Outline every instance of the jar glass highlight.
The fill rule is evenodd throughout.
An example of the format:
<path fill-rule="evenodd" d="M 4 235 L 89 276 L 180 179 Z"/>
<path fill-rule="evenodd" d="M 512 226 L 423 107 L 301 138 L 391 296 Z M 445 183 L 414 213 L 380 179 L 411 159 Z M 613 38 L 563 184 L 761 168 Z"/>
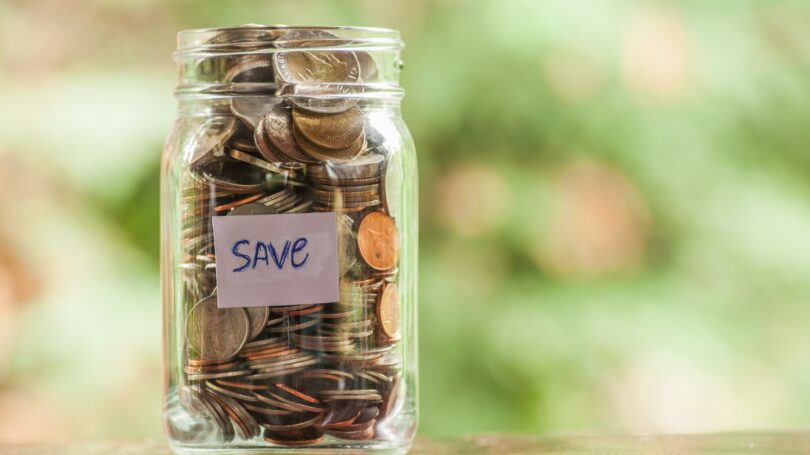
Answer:
<path fill-rule="evenodd" d="M 180 32 L 176 59 L 179 65 L 178 117 L 164 149 L 161 180 L 161 268 L 164 329 L 165 427 L 174 451 L 183 453 L 364 451 L 405 452 L 412 441 L 416 426 L 416 371 L 417 177 L 415 149 L 398 107 L 404 92 L 398 86 L 401 43 L 398 32 L 384 29 L 248 26 Z M 274 288 L 243 289 L 226 279 L 233 270 L 223 256 L 225 235 L 213 227 L 229 223 L 236 231 L 256 220 L 291 220 L 298 214 L 320 214 L 328 220 L 336 250 L 335 280 L 313 283 L 334 290 L 334 301 L 301 301 L 312 289 L 283 282 L 273 286 L 293 293 L 289 305 Z M 306 243 L 267 241 L 232 248 L 250 270 L 282 271 L 304 263 Z"/>

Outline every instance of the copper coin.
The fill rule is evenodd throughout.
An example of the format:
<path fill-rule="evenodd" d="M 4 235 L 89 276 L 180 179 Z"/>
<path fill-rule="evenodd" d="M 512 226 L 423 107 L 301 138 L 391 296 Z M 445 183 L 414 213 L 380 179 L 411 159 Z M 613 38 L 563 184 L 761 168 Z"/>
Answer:
<path fill-rule="evenodd" d="M 209 411 L 214 417 L 214 419 L 221 431 L 224 439 L 227 443 L 235 437 L 233 425 L 232 425 L 228 415 L 218 402 L 208 391 L 200 390 L 199 395 L 203 404 L 207 407 Z"/>
<path fill-rule="evenodd" d="M 215 391 L 219 393 L 241 401 L 254 402 L 260 401 L 252 395 L 247 394 L 232 390 L 226 387 L 221 386 L 214 382 L 208 381 L 206 384 L 206 388 Z"/>
<path fill-rule="evenodd" d="M 247 423 L 243 420 L 242 415 L 235 410 L 242 407 L 234 400 L 226 396 L 222 396 L 213 391 L 208 391 L 209 395 L 220 407 L 226 414 L 232 423 L 236 424 L 235 430 L 236 429 L 240 438 L 245 439 L 252 437 L 252 430 L 249 428 Z"/>
<path fill-rule="evenodd" d="M 226 212 L 238 207 L 248 204 L 262 198 L 266 193 L 257 193 L 253 195 L 224 204 L 215 207 L 215 212 Z"/>
<path fill-rule="evenodd" d="M 315 114 L 311 112 L 298 109 L 293 110 L 292 118 L 294 126 L 300 134 L 304 138 L 316 147 L 331 150 L 342 150 L 351 147 L 362 137 L 365 123 L 363 111 L 356 106 L 342 113 L 329 115 L 321 114 Z"/>
<path fill-rule="evenodd" d="M 378 322 L 383 333 L 388 339 L 395 339 L 399 337 L 400 323 L 400 309 L 398 287 L 395 283 L 388 283 L 385 287 L 380 295 L 376 311 Z"/>
<path fill-rule="evenodd" d="M 373 211 L 364 216 L 360 223 L 358 230 L 358 249 L 363 260 L 373 269 L 382 271 L 395 267 L 398 261 L 400 252 L 399 233 L 396 224 L 392 218 L 379 211 Z"/>
<path fill-rule="evenodd" d="M 190 347 L 202 357 L 207 360 L 224 361 L 236 356 L 246 343 L 250 334 L 250 323 L 248 313 L 242 308 L 233 308 L 221 309 L 217 307 L 217 296 L 213 295 L 205 298 L 193 306 L 189 312 L 186 322 L 186 337 Z"/>

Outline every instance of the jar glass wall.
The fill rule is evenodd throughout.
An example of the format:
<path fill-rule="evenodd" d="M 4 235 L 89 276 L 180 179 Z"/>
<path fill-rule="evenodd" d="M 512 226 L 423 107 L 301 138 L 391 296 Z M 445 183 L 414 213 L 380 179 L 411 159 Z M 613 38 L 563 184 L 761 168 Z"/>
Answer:
<path fill-rule="evenodd" d="M 165 147 L 162 165 L 162 259 L 161 268 L 164 330 L 165 428 L 174 449 L 179 452 L 271 452 L 279 450 L 332 451 L 336 449 L 401 452 L 410 445 L 416 428 L 416 372 L 417 176 L 415 149 L 398 107 L 403 94 L 398 85 L 401 42 L 397 32 L 383 29 L 248 26 L 180 32 L 176 59 L 179 65 L 178 117 Z M 331 230 L 334 282 L 327 266 L 302 286 L 294 276 L 310 257 L 305 243 L 267 238 L 230 247 L 222 239 L 265 220 L 310 229 L 303 214 L 323 214 Z M 254 283 L 233 278 L 240 268 L 265 278 L 272 273 L 289 273 L 290 280 Z M 233 259 L 244 260 L 243 267 L 231 267 Z M 323 292 L 335 296 L 324 301 Z M 227 234 L 220 227 L 233 226 Z"/>

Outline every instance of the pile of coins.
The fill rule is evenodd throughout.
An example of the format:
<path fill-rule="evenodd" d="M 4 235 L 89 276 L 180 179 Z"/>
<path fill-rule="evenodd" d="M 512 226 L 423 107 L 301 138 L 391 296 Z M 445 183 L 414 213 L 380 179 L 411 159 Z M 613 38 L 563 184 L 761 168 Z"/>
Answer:
<path fill-rule="evenodd" d="M 220 441 L 263 439 L 268 443 L 289 446 L 317 444 L 327 436 L 348 440 L 378 439 L 379 422 L 396 412 L 401 398 L 400 306 L 397 269 L 400 252 L 399 228 L 392 207 L 398 207 L 399 192 L 390 186 L 392 158 L 381 133 L 370 126 L 355 89 L 339 88 L 346 96 L 334 96 L 335 86 L 372 80 L 378 72 L 373 57 L 357 50 L 306 51 L 310 48 L 336 47 L 335 39 L 327 33 L 298 30 L 283 31 L 245 28 L 223 32 L 210 43 L 250 51 L 252 42 L 260 42 L 262 49 L 276 47 L 278 52 L 238 54 L 221 69 L 226 83 L 273 83 L 276 93 L 235 95 L 197 127 L 186 172 L 181 174 L 182 256 L 180 267 L 184 275 L 185 353 L 182 366 L 184 381 L 177 387 L 181 403 L 190 414 L 212 421 Z M 340 301 L 316 305 L 218 309 L 212 217 L 317 212 L 337 213 L 340 280 Z"/>

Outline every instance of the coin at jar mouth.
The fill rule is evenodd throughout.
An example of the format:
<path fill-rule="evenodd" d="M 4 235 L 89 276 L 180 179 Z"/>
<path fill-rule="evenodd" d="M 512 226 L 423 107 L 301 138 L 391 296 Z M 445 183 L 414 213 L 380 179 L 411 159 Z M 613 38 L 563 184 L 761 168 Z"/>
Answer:
<path fill-rule="evenodd" d="M 365 121 L 363 112 L 359 107 L 354 107 L 337 114 L 317 114 L 299 109 L 293 109 L 292 118 L 294 126 L 301 135 L 305 139 L 316 147 L 331 150 L 342 150 L 352 147 L 363 135 Z"/>
<path fill-rule="evenodd" d="M 216 45 L 218 49 L 222 49 L 222 45 L 232 45 L 236 47 L 266 47 L 268 42 L 272 42 L 280 37 L 285 33 L 281 30 L 275 29 L 259 24 L 244 24 L 237 27 L 228 28 L 220 31 L 207 41 L 207 44 Z"/>
<path fill-rule="evenodd" d="M 252 55 L 248 56 L 239 57 L 234 65 L 230 67 L 226 73 L 224 78 L 226 82 L 243 83 L 267 83 L 275 81 L 275 73 L 272 58 L 266 55 Z"/>
<path fill-rule="evenodd" d="M 398 287 L 395 283 L 389 283 L 383 289 L 380 295 L 376 311 L 378 323 L 383 334 L 389 339 L 396 339 L 399 337 L 400 323 L 400 309 Z"/>
<path fill-rule="evenodd" d="M 273 107 L 280 102 L 277 100 L 270 100 L 265 96 L 236 96 L 231 99 L 231 109 L 234 115 L 252 130 L 255 130 L 261 120 Z"/>
<path fill-rule="evenodd" d="M 248 313 L 242 308 L 235 308 L 221 309 L 217 307 L 217 299 L 216 294 L 203 299 L 193 306 L 189 312 L 186 322 L 186 337 L 190 347 L 204 359 L 216 361 L 224 361 L 236 356 L 246 343 L 250 334 L 250 325 Z"/>
<path fill-rule="evenodd" d="M 226 143 L 237 130 L 238 125 L 235 118 L 229 116 L 227 117 L 213 117 L 202 123 L 195 134 L 194 151 L 189 164 L 194 167 L 204 165 L 216 158 L 215 154 L 217 150 L 222 151 L 222 144 Z"/>
<path fill-rule="evenodd" d="M 359 103 L 359 98 L 365 90 L 360 86 L 345 84 L 331 84 L 327 87 L 320 85 L 303 85 L 297 84 L 279 92 L 282 95 L 291 90 L 293 93 L 286 96 L 287 102 L 296 108 L 311 112 L 317 114 L 336 114 L 344 112 L 355 106 Z"/>
<path fill-rule="evenodd" d="M 303 163 L 311 163 L 314 161 L 304 153 L 299 146 L 294 137 L 293 130 L 293 125 L 290 110 L 282 105 L 278 105 L 266 114 L 256 132 L 256 143 L 259 149 L 260 153 L 270 160 L 283 161 L 295 161 Z"/>
<path fill-rule="evenodd" d="M 358 82 L 360 78 L 360 65 L 355 52 L 348 50 L 308 51 L 301 48 L 324 46 L 336 46 L 336 37 L 332 33 L 309 30 L 291 30 L 279 39 L 279 47 L 285 49 L 274 54 L 274 60 L 276 73 L 279 79 L 284 82 L 297 84 L 340 83 L 351 83 Z"/>
<path fill-rule="evenodd" d="M 398 262 L 400 249 L 399 234 L 395 221 L 390 217 L 379 211 L 368 212 L 361 220 L 358 229 L 358 248 L 363 259 L 370 267 L 376 270 L 387 270 L 393 268 Z"/>
<path fill-rule="evenodd" d="M 361 51 L 355 52 L 355 54 L 358 60 L 360 71 L 360 78 L 362 82 L 374 82 L 378 80 L 379 76 L 379 70 L 376 62 L 370 53 Z"/>

